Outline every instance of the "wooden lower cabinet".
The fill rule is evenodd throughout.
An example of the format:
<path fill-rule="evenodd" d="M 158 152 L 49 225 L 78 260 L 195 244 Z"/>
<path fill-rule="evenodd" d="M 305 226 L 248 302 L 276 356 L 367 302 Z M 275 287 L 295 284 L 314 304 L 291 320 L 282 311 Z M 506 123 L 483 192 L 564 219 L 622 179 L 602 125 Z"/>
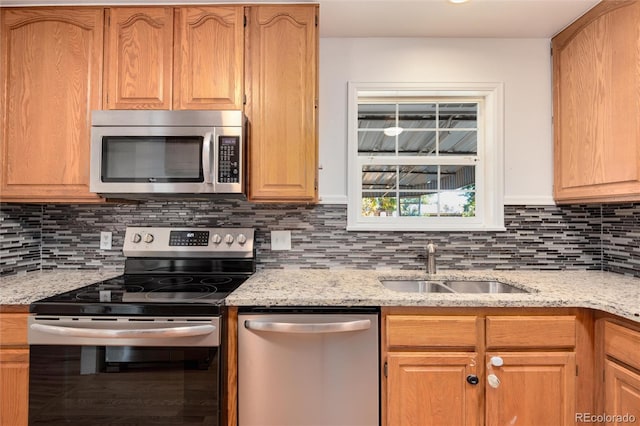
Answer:
<path fill-rule="evenodd" d="M 507 353 L 486 353 L 486 365 L 490 365 L 492 357 L 498 357 L 505 363 L 499 367 L 489 366 L 485 383 L 485 425 L 548 425 L 561 426 L 574 424 L 575 412 L 575 352 L 541 352 Z M 492 373 L 500 382 L 492 385 L 488 377 Z"/>
<path fill-rule="evenodd" d="M 640 374 L 611 360 L 605 360 L 605 413 L 611 417 L 607 420 L 606 424 L 611 425 L 618 425 L 629 424 L 631 418 L 640 421 Z"/>
<path fill-rule="evenodd" d="M 592 406 L 577 399 L 577 342 L 584 338 L 578 330 L 579 319 L 568 311 L 553 311 L 546 315 L 532 314 L 518 314 L 516 310 L 506 311 L 502 316 L 498 309 L 474 310 L 454 309 L 384 308 L 383 315 L 382 356 L 385 367 L 382 381 L 383 407 L 383 426 L 470 425 L 497 425 L 561 426 L 574 424 L 577 407 Z M 584 357 L 583 369 L 588 376 L 593 369 L 589 357 Z"/>
<path fill-rule="evenodd" d="M 478 425 L 480 385 L 467 382 L 467 376 L 477 377 L 476 367 L 477 353 L 433 352 L 402 353 L 390 353 L 387 359 L 388 367 L 387 394 L 389 403 L 387 416 L 389 425 L 420 426 L 426 425 L 457 426 Z"/>
<path fill-rule="evenodd" d="M 600 324 L 604 334 L 599 338 L 602 345 L 601 360 L 604 379 L 599 414 L 603 413 L 608 417 L 604 419 L 606 425 L 615 425 L 634 424 L 640 421 L 640 328 L 635 324 L 628 325 L 607 320 Z"/>
<path fill-rule="evenodd" d="M 23 426 L 28 424 L 28 394 L 29 372 L 29 352 L 27 340 L 27 314 L 15 313 L 0 314 L 0 426 Z"/>

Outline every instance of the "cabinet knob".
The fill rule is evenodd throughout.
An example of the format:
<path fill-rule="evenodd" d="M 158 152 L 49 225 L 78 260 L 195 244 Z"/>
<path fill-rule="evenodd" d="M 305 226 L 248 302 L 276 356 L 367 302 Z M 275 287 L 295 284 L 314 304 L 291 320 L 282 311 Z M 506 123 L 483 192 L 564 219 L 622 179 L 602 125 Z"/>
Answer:
<path fill-rule="evenodd" d="M 500 367 L 504 364 L 504 360 L 499 356 L 493 356 L 490 358 L 490 362 L 492 366 L 496 367 Z"/>
<path fill-rule="evenodd" d="M 475 375 L 469 375 L 466 377 L 466 381 L 470 384 L 473 385 L 477 385 L 479 382 L 479 378 Z"/>
<path fill-rule="evenodd" d="M 493 388 L 498 388 L 500 384 L 500 381 L 498 377 L 494 374 L 489 374 L 487 377 L 488 384 Z"/>

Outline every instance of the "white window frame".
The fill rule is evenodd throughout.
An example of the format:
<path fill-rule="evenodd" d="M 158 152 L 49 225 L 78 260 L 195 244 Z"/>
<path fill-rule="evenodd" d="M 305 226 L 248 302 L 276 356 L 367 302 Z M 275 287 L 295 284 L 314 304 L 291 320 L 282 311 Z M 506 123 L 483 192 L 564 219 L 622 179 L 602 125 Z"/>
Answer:
<path fill-rule="evenodd" d="M 348 82 L 348 135 L 347 139 L 348 151 L 348 196 L 347 231 L 470 231 L 474 230 L 497 231 L 504 230 L 504 114 L 503 83 L 380 83 Z M 459 165 L 469 164 L 476 166 L 476 217 L 365 217 L 361 215 L 362 193 L 362 165 L 378 164 L 383 165 L 424 165 L 427 157 L 388 157 L 378 156 L 362 157 L 358 155 L 358 101 L 360 97 L 389 97 L 392 102 L 401 97 L 454 98 L 455 103 L 471 99 L 475 102 L 479 102 L 478 125 L 484 130 L 478 134 L 478 143 L 477 162 L 469 158 L 461 161 L 461 156 L 454 160 L 448 159 L 444 156 L 429 158 L 427 164 L 440 165 L 454 164 Z"/>

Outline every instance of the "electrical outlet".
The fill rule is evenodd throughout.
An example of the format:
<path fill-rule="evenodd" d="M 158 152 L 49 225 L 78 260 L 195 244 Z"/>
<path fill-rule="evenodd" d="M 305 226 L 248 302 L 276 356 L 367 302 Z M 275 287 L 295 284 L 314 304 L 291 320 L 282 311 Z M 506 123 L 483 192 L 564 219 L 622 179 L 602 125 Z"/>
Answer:
<path fill-rule="evenodd" d="M 105 250 L 111 250 L 112 246 L 112 232 L 104 231 L 103 230 L 100 234 L 100 249 Z"/>
<path fill-rule="evenodd" d="M 291 250 L 291 231 L 271 231 L 271 251 L 286 250 Z"/>

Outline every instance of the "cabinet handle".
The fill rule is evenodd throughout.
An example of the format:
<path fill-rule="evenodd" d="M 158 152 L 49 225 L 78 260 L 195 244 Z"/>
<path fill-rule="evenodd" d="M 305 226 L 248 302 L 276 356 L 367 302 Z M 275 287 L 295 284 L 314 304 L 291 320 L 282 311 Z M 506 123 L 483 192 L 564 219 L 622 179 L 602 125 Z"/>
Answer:
<path fill-rule="evenodd" d="M 473 385 L 477 385 L 479 382 L 479 378 L 475 375 L 469 375 L 466 377 L 466 381 L 470 384 Z"/>
<path fill-rule="evenodd" d="M 311 334 L 344 332 L 368 330 L 371 326 L 371 322 L 368 318 L 361 320 L 357 320 L 344 322 L 322 323 L 298 323 L 278 322 L 254 320 L 245 320 L 245 328 L 258 331 L 289 333 L 306 333 Z"/>

